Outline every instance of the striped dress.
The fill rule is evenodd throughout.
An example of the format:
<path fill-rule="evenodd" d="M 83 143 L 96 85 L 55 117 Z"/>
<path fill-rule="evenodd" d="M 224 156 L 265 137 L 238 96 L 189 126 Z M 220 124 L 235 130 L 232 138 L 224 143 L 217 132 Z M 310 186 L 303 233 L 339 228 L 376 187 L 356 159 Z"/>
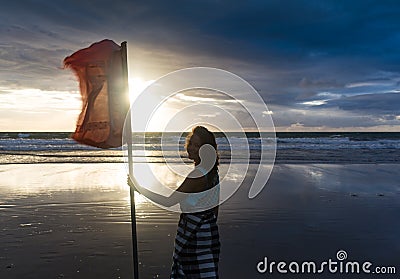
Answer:
<path fill-rule="evenodd" d="M 175 240 L 175 247 L 173 255 L 173 261 L 170 279 L 181 278 L 191 279 L 204 278 L 218 278 L 218 266 L 220 250 L 219 232 L 218 231 L 216 209 L 210 209 L 205 211 L 193 213 L 181 213 Z M 219 183 L 218 175 L 214 180 L 216 184 Z"/>

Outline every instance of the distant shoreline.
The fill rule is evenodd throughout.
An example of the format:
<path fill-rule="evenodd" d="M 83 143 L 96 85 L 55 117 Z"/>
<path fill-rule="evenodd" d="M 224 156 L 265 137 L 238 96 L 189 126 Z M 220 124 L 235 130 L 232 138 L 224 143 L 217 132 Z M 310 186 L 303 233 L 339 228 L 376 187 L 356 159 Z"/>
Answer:
<path fill-rule="evenodd" d="M 267 152 L 267 158 L 271 160 L 275 159 L 275 164 L 289 163 L 304 164 L 308 163 L 343 164 L 359 163 L 364 164 L 391 163 L 400 163 L 400 132 L 347 132 L 343 133 L 327 132 L 277 132 L 276 136 L 270 133 L 261 136 L 257 133 L 227 133 L 226 136 L 220 133 L 216 133 L 221 164 L 230 163 L 231 151 L 239 152 L 240 158 L 235 163 L 245 162 L 248 155 L 250 164 L 258 164 L 263 152 Z M 29 164 L 40 163 L 123 163 L 124 148 L 102 149 L 79 144 L 70 138 L 70 133 L 46 132 L 22 133 L 17 132 L 9 133 L 0 132 L 0 164 L 25 163 Z M 146 133 L 145 139 L 142 138 L 142 134 L 133 134 L 133 149 L 136 162 L 163 163 L 189 162 L 184 148 L 185 140 L 185 133 Z M 146 157 L 136 155 L 140 152 L 145 151 Z"/>

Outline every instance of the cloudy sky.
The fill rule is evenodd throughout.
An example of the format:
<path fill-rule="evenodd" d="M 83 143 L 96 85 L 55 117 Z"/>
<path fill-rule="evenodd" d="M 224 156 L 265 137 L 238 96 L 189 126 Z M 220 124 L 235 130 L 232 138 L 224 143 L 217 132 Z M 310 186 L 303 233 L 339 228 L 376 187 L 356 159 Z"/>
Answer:
<path fill-rule="evenodd" d="M 0 131 L 72 131 L 81 106 L 77 82 L 71 71 L 61 69 L 63 59 L 77 50 L 106 38 L 119 42 L 128 41 L 129 69 L 130 80 L 144 85 L 172 71 L 195 66 L 215 67 L 229 71 L 245 79 L 259 92 L 271 111 L 273 120 L 278 131 L 400 131 L 400 16 L 400 5 L 398 1 L 314 1 L 310 0 L 286 1 L 225 1 L 221 0 L 149 1 L 54 1 L 41 0 L 33 1 L 22 0 L 9 2 L 0 9 Z"/>

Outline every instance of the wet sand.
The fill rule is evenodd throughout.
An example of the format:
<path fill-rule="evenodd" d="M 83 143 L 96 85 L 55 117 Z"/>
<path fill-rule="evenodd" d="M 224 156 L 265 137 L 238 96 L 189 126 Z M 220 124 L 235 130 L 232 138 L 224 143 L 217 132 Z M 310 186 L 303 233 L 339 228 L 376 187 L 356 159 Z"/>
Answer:
<path fill-rule="evenodd" d="M 247 194 L 253 171 L 249 173 L 244 184 L 235 195 L 220 207 L 219 223 L 221 243 L 220 278 L 329 278 L 397 278 L 400 271 L 400 223 L 400 184 L 398 180 L 400 164 L 276 164 L 266 188 L 254 200 L 248 200 Z M 36 164 L 0 165 L 0 278 L 132 278 L 132 263 L 129 190 L 125 184 L 124 164 Z M 136 202 L 140 272 L 141 278 L 168 278 L 170 269 L 174 237 L 179 214 L 160 209 L 137 195 Z M 396 266 L 398 275 L 331 274 L 327 272 L 316 275 L 281 274 L 277 272 L 260 274 L 255 267 L 265 256 L 270 261 L 310 261 L 321 262 L 330 259 L 336 260 L 337 250 L 346 250 L 349 259 L 360 262 L 369 261 L 375 266 Z"/>

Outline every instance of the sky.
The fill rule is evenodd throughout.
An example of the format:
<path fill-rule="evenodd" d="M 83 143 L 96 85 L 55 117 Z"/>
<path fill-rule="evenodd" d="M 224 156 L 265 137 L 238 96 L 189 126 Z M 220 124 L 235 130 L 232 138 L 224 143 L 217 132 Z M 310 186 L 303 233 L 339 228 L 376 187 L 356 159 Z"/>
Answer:
<path fill-rule="evenodd" d="M 206 0 L 164 1 L 160 0 L 134 1 L 73 1 L 22 0 L 8 2 L 0 11 L 0 131 L 73 131 L 81 106 L 77 80 L 70 70 L 62 69 L 62 62 L 65 57 L 80 49 L 107 38 L 119 43 L 128 41 L 129 78 L 136 83 L 130 86 L 133 93 L 170 72 L 190 67 L 213 67 L 232 72 L 250 83 L 259 93 L 268 107 L 277 131 L 400 131 L 400 16 L 400 3 L 396 1 L 340 1 L 315 1 L 309 0 L 287 1 L 232 1 Z"/>

